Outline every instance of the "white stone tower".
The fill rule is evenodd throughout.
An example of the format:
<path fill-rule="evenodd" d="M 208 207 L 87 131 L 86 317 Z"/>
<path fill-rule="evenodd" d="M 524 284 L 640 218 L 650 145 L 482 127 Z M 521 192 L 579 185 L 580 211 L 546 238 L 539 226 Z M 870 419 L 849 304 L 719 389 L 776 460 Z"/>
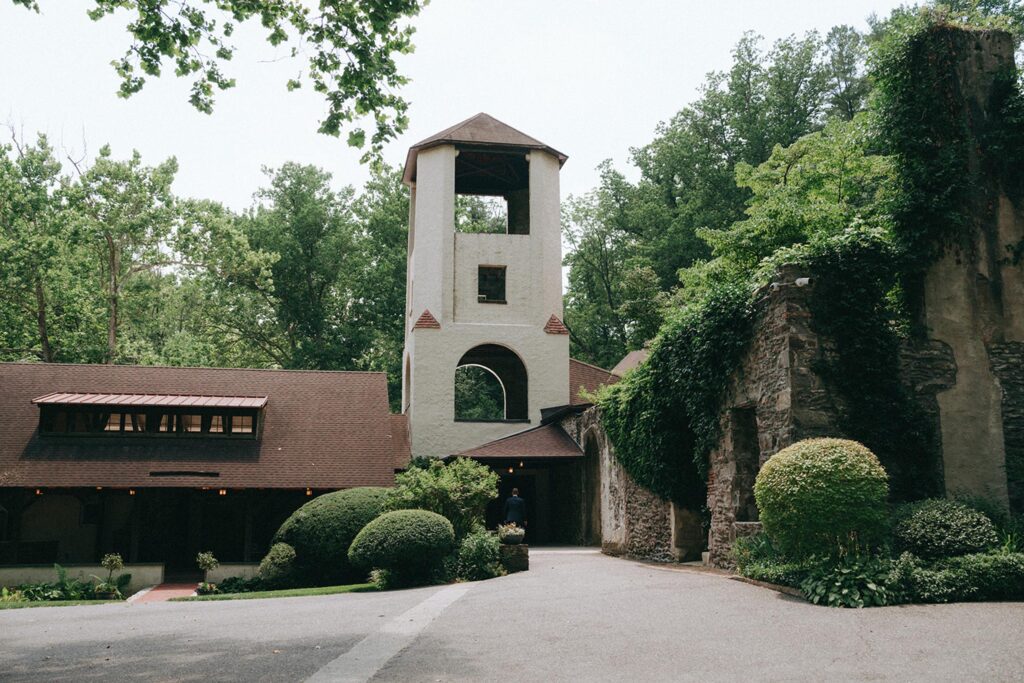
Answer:
<path fill-rule="evenodd" d="M 403 355 L 403 412 L 408 414 L 412 455 L 447 456 L 540 424 L 541 409 L 569 403 L 569 336 L 562 319 L 559 171 L 567 156 L 483 113 L 423 140 L 409 150 L 403 179 L 411 190 L 409 231 L 405 351 Z M 505 397 L 505 419 L 497 421 L 456 421 L 454 382 L 458 366 L 481 365 L 499 378 Z M 503 198 L 507 208 L 507 225 L 503 233 L 463 233 L 455 230 L 456 194 Z"/>

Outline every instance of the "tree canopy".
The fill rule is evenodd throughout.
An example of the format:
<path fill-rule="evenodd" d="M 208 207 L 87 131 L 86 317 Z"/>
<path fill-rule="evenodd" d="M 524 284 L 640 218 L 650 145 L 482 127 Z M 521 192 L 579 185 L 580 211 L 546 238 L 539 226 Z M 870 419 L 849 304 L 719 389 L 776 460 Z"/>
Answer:
<path fill-rule="evenodd" d="M 229 75 L 228 64 L 237 53 L 231 39 L 239 25 L 249 22 L 260 24 L 269 43 L 286 51 L 291 58 L 308 55 L 307 65 L 285 84 L 290 91 L 309 83 L 326 100 L 327 110 L 318 131 L 336 137 L 346 128 L 348 144 L 362 149 L 369 141 L 369 155 L 378 154 L 383 144 L 407 128 L 407 104 L 395 91 L 408 81 L 398 72 L 394 55 L 410 53 L 414 29 L 404 21 L 417 14 L 424 3 L 419 0 L 360 0 L 322 1 L 314 5 L 298 0 L 196 0 L 188 3 L 177 0 L 93 0 L 94 6 L 87 13 L 94 22 L 124 10 L 135 15 L 126 26 L 130 42 L 123 55 L 112 62 L 120 81 L 118 95 L 127 98 L 142 90 L 149 78 L 160 77 L 169 65 L 177 76 L 193 78 L 189 101 L 198 110 L 207 114 L 213 111 L 216 91 L 233 87 L 236 80 Z M 40 0 L 12 0 L 15 4 L 39 12 Z M 368 142 L 367 131 L 354 123 L 368 117 L 375 123 Z"/>

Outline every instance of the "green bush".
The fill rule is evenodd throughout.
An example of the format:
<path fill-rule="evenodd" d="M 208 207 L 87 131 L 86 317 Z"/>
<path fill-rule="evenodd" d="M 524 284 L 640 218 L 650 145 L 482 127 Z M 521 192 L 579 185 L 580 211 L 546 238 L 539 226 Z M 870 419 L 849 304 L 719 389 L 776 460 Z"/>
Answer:
<path fill-rule="evenodd" d="M 445 557 L 456 547 L 453 526 L 445 517 L 433 512 L 422 510 L 399 510 L 386 513 L 366 525 L 358 534 L 349 548 L 349 560 L 352 566 L 367 570 L 385 570 L 389 575 L 389 585 L 410 585 L 430 582 L 443 567 Z"/>
<path fill-rule="evenodd" d="M 785 586 L 798 587 L 807 576 L 813 567 L 813 563 L 807 561 L 797 562 L 789 562 L 781 555 L 764 532 L 737 539 L 734 544 L 732 554 L 739 574 L 747 578 Z"/>
<path fill-rule="evenodd" d="M 764 530 L 776 547 L 790 560 L 801 560 L 813 555 L 828 556 L 880 545 L 886 537 L 889 519 L 887 500 L 888 489 L 886 472 L 871 451 L 855 441 L 826 438 L 801 441 L 773 455 L 760 470 L 755 483 L 755 496 Z"/>
<path fill-rule="evenodd" d="M 853 607 L 857 608 L 893 604 L 899 601 L 899 595 L 888 586 L 892 564 L 890 559 L 868 555 L 848 555 L 838 560 L 824 563 L 810 571 L 799 586 L 807 599 L 815 604 L 822 604 L 833 607 Z"/>
<path fill-rule="evenodd" d="M 470 581 L 482 580 L 504 575 L 505 571 L 500 561 L 500 541 L 496 535 L 485 531 L 477 531 L 466 536 L 460 544 L 458 554 L 458 577 Z"/>
<path fill-rule="evenodd" d="M 891 584 L 902 592 L 907 602 L 928 603 L 940 603 L 965 601 L 1024 600 L 1024 553 L 980 553 L 947 558 L 927 564 L 909 553 L 904 553 L 894 564 L 890 579 Z"/>
<path fill-rule="evenodd" d="M 893 541 L 897 551 L 906 551 L 924 559 L 936 559 L 982 552 L 994 547 L 999 541 L 994 524 L 982 513 L 959 502 L 945 499 L 930 499 L 902 506 L 897 510 L 893 532 Z"/>
<path fill-rule="evenodd" d="M 283 587 L 293 584 L 295 580 L 295 570 L 296 552 L 293 547 L 285 543 L 275 543 L 270 549 L 259 565 L 259 578 L 269 586 Z"/>
<path fill-rule="evenodd" d="M 387 508 L 391 510 L 412 509 L 428 510 L 444 516 L 450 521 L 459 540 L 484 525 L 487 503 L 498 496 L 498 476 L 488 467 L 467 458 L 457 458 L 446 464 L 438 458 L 408 470 L 396 476 L 396 485 L 388 495 Z"/>
<path fill-rule="evenodd" d="M 274 537 L 272 543 L 286 543 L 295 550 L 295 581 L 303 585 L 336 585 L 358 577 L 348 562 L 348 548 L 358 532 L 383 511 L 388 489 L 376 487 L 362 487 L 333 492 L 318 496 L 295 511 L 281 526 Z"/>
<path fill-rule="evenodd" d="M 238 576 L 231 576 L 222 580 L 217 586 L 220 593 L 240 593 L 260 591 L 269 589 L 275 587 L 266 583 L 259 577 L 246 578 Z"/>

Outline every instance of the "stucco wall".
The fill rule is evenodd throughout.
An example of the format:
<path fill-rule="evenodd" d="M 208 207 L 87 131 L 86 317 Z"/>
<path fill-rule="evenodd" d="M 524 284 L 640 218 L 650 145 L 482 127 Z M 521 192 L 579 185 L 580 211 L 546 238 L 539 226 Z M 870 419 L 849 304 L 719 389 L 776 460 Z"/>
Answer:
<path fill-rule="evenodd" d="M 236 577 L 251 578 L 258 575 L 259 563 L 221 563 L 214 570 L 205 571 L 205 582 L 218 583 L 224 579 L 230 577 Z"/>
<path fill-rule="evenodd" d="M 546 334 L 543 328 L 551 315 L 562 316 L 559 187 L 559 166 L 557 158 L 539 150 L 529 153 L 530 235 L 493 235 L 457 234 L 454 230 L 454 176 L 456 148 L 444 145 L 419 152 L 417 160 L 417 181 L 410 215 L 412 226 L 405 358 L 409 368 L 402 392 L 410 419 L 411 448 L 414 455 L 449 455 L 539 424 L 541 409 L 568 403 L 569 336 Z M 512 350 L 525 365 L 528 384 L 528 422 L 454 422 L 454 374 L 460 358 L 469 350 L 481 344 L 496 344 Z M 506 304 L 484 304 L 477 302 L 477 275 L 479 265 L 507 266 Z M 441 329 L 411 329 L 424 310 L 430 310 Z"/>

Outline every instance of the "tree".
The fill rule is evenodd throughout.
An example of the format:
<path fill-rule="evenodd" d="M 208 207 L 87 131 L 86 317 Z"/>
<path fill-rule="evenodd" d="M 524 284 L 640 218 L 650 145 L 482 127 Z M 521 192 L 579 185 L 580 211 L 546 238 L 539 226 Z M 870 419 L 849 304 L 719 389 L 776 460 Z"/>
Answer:
<path fill-rule="evenodd" d="M 501 420 L 505 418 L 505 399 L 503 387 L 497 377 L 487 370 L 478 366 L 464 366 L 456 369 L 454 385 L 455 401 L 455 419 L 484 420 Z"/>
<path fill-rule="evenodd" d="M 132 42 L 122 57 L 112 63 L 121 81 L 118 95 L 127 98 L 143 89 L 148 77 L 159 77 L 167 64 L 173 64 L 176 76 L 194 76 L 189 102 L 198 110 L 210 114 L 214 104 L 214 91 L 232 88 L 236 82 L 222 70 L 235 54 L 231 39 L 238 24 L 258 20 L 270 45 L 287 47 L 291 58 L 308 53 L 307 72 L 287 81 L 289 91 L 301 87 L 305 79 L 327 100 L 328 112 L 320 123 L 319 132 L 335 136 L 357 119 L 371 115 L 376 125 L 370 143 L 370 153 L 379 154 L 383 143 L 405 130 L 407 103 L 393 91 L 408 82 L 398 71 L 393 56 L 411 52 L 413 28 L 402 21 L 419 13 L 420 0 L 322 0 L 314 10 L 300 0 L 114 0 L 94 0 L 95 5 L 87 14 L 96 21 L 123 9 L 136 14 L 126 27 Z M 366 144 L 366 132 L 357 126 L 348 131 L 348 144 L 361 148 Z M 13 0 L 14 4 L 39 12 L 39 0 Z"/>
<path fill-rule="evenodd" d="M 371 334 L 366 347 L 356 364 L 358 369 L 382 371 L 387 373 L 392 409 L 400 411 L 402 377 L 401 368 L 405 329 L 406 278 L 408 238 L 409 192 L 402 182 L 402 170 L 384 165 L 374 168 L 370 178 L 353 205 L 353 210 L 358 226 L 359 242 L 364 253 L 363 270 L 355 287 L 354 300 L 355 316 Z"/>
<path fill-rule="evenodd" d="M 107 339 L 104 361 L 111 364 L 117 362 L 119 330 L 122 316 L 121 305 L 126 286 L 140 273 L 151 272 L 174 263 L 162 249 L 175 224 L 175 206 L 170 187 L 177 170 L 177 161 L 172 158 L 155 167 L 144 167 L 137 151 L 128 162 L 112 160 L 110 146 L 104 146 L 92 166 L 82 172 L 67 191 L 75 229 L 83 242 L 94 256 L 99 288 L 104 294 L 107 306 Z"/>
<path fill-rule="evenodd" d="M 829 111 L 832 115 L 845 120 L 850 120 L 864 108 L 870 88 L 865 69 L 867 54 L 867 43 L 863 36 L 851 26 L 841 25 L 832 28 L 826 38 L 825 44 L 828 55 L 829 99 Z"/>

